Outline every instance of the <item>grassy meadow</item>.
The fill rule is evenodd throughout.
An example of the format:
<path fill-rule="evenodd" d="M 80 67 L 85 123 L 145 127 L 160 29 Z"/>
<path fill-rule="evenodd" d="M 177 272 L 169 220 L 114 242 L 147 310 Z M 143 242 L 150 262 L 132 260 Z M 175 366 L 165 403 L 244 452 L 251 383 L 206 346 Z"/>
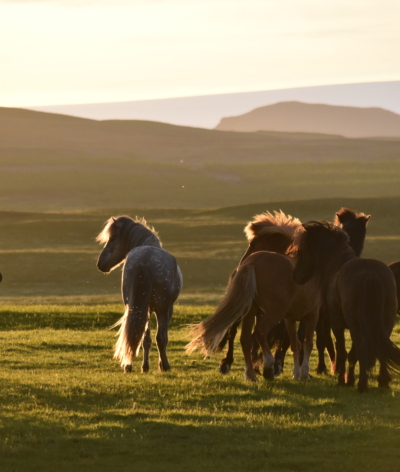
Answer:
<path fill-rule="evenodd" d="M 218 371 L 219 356 L 209 359 L 194 353 L 191 357 L 184 354 L 189 324 L 197 322 L 212 313 L 223 292 L 228 276 L 247 247 L 243 232 L 244 225 L 255 214 L 266 210 L 281 209 L 304 220 L 315 218 L 331 219 L 342 205 L 372 214 L 364 255 L 390 261 L 399 260 L 400 223 L 398 219 L 399 197 L 388 198 L 336 199 L 273 202 L 222 208 L 214 210 L 128 209 L 75 211 L 62 213 L 2 212 L 0 220 L 0 269 L 2 273 L 0 319 L 0 471 L 107 471 L 111 469 L 151 471 L 221 470 L 334 471 L 352 472 L 393 468 L 399 461 L 400 380 L 397 376 L 390 391 L 380 392 L 374 379 L 368 394 L 361 396 L 355 390 L 337 387 L 334 376 L 314 376 L 310 382 L 292 382 L 290 356 L 283 376 L 269 384 L 260 378 L 257 384 L 245 383 L 243 376 L 243 363 L 239 343 L 236 347 L 236 361 L 229 376 L 221 376 Z M 140 374 L 140 358 L 135 362 L 133 375 L 125 375 L 111 356 L 116 333 L 108 329 L 123 313 L 120 297 L 120 269 L 105 277 L 94 266 L 100 250 L 94 240 L 108 216 L 122 213 L 143 216 L 158 230 L 165 248 L 176 256 L 184 274 L 184 288 L 171 323 L 169 353 L 172 370 L 164 375 L 157 371 L 157 351 L 153 344 L 150 374 Z M 400 345 L 400 329 L 397 325 L 393 339 Z M 317 366 L 314 352 L 311 368 Z"/>
<path fill-rule="evenodd" d="M 292 382 L 290 359 L 284 375 L 272 383 L 249 384 L 243 381 L 243 363 L 239 345 L 231 373 L 225 378 L 218 373 L 218 360 L 184 355 L 188 326 L 211 314 L 222 295 L 229 275 L 247 247 L 242 228 L 255 213 L 280 209 L 302 219 L 331 219 L 343 205 L 371 215 L 364 255 L 390 262 L 400 259 L 400 196 L 400 139 L 346 139 L 339 136 L 299 133 L 233 133 L 135 121 L 97 121 L 0 107 L 0 269 L 2 273 L 0 319 L 0 471 L 155 471 L 254 470 L 351 472 L 395 468 L 399 462 L 400 385 L 397 377 L 390 392 L 379 392 L 374 381 L 368 394 L 360 397 L 355 390 L 336 387 L 336 379 L 329 375 L 306 382 Z M 156 370 L 158 352 L 153 348 L 150 373 L 142 376 L 138 359 L 132 375 L 125 375 L 111 356 L 116 333 L 108 329 L 123 313 L 120 297 L 120 268 L 106 277 L 95 268 L 100 249 L 94 240 L 106 219 L 117 214 L 144 216 L 157 230 L 165 248 L 176 256 L 184 276 L 184 287 L 171 325 L 169 351 L 172 372 L 161 374 Z M 400 332 L 397 326 L 394 339 L 400 344 Z"/>
<path fill-rule="evenodd" d="M 380 391 L 373 380 L 368 394 L 361 396 L 355 390 L 337 386 L 333 376 L 315 377 L 307 383 L 291 381 L 289 358 L 285 374 L 270 384 L 261 379 L 256 385 L 243 381 L 243 363 L 238 349 L 231 373 L 225 377 L 218 373 L 218 358 L 206 359 L 197 354 L 187 357 L 183 351 L 187 338 L 187 323 L 200 320 L 212 312 L 212 306 L 178 306 L 171 326 L 169 352 L 172 371 L 162 374 L 156 370 L 157 356 L 155 348 L 152 352 L 150 373 L 141 375 L 139 359 L 132 374 L 124 374 L 112 358 L 111 348 L 116 338 L 107 328 L 120 314 L 120 305 L 83 306 L 41 305 L 27 306 L 3 305 L 0 317 L 0 336 L 2 359 L 0 399 L 0 471 L 98 471 L 121 470 L 161 471 L 246 470 L 306 471 L 351 472 L 395 469 L 399 460 L 400 383 L 397 377 L 390 391 Z M 400 344 L 400 330 L 397 326 L 394 339 Z"/>

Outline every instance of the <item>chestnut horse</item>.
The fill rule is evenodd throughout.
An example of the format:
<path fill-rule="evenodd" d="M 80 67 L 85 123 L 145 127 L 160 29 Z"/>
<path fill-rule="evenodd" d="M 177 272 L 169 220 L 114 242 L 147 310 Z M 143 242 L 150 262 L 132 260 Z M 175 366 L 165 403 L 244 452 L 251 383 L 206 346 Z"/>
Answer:
<path fill-rule="evenodd" d="M 196 337 L 187 345 L 187 352 L 190 353 L 199 347 L 207 356 L 217 352 L 222 339 L 233 324 L 242 321 L 241 342 L 246 365 L 245 372 L 245 380 L 257 381 L 251 356 L 252 344 L 252 330 L 256 319 L 256 334 L 263 353 L 263 374 L 266 379 L 274 379 L 274 358 L 271 353 L 267 334 L 284 318 L 289 335 L 294 358 L 294 370 L 293 374 L 295 379 L 309 379 L 309 360 L 313 344 L 313 338 L 322 299 L 314 280 L 304 285 L 297 285 L 293 278 L 295 260 L 292 256 L 262 251 L 251 255 L 240 265 L 228 288 L 226 295 L 217 308 L 214 314 L 193 328 L 191 334 Z M 303 361 L 301 366 L 299 356 L 300 346 L 296 330 L 296 321 L 305 320 L 305 341 L 303 347 Z"/>
<path fill-rule="evenodd" d="M 248 248 L 239 263 L 239 266 L 250 256 L 254 253 L 260 251 L 270 251 L 285 254 L 289 246 L 292 244 L 296 230 L 301 226 L 300 220 L 284 213 L 275 211 L 273 213 L 267 212 L 254 216 L 253 220 L 246 225 L 244 232 L 249 242 Z M 234 360 L 233 356 L 234 350 L 234 342 L 240 322 L 240 319 L 230 327 L 221 341 L 219 347 L 220 352 L 228 341 L 228 349 L 225 357 L 220 362 L 220 371 L 223 375 L 228 373 Z M 282 337 L 286 334 L 286 330 L 284 326 L 276 329 L 270 333 L 269 339 L 270 347 L 276 343 L 280 342 Z M 254 357 L 257 357 L 258 342 L 253 336 L 254 352 Z M 279 375 L 281 366 L 280 361 L 277 361 L 276 374 Z M 237 272 L 237 268 L 230 276 L 230 283 Z"/>
<path fill-rule="evenodd" d="M 122 294 L 125 311 L 124 315 L 113 327 L 120 325 L 119 338 L 116 344 L 114 357 L 120 361 L 125 372 L 132 372 L 132 360 L 137 356 L 142 342 L 144 352 L 142 368 L 142 372 L 147 372 L 149 368 L 149 354 L 151 346 L 151 339 L 149 323 L 151 312 L 155 312 L 158 326 L 156 338 L 159 354 L 159 369 L 164 372 L 170 369 L 166 351 L 168 340 L 168 328 L 173 312 L 173 305 L 179 295 L 182 285 L 182 275 L 174 257 L 162 248 L 161 242 L 154 229 L 148 227 L 144 219 L 134 220 L 126 216 L 111 217 L 106 223 L 104 228 L 97 237 L 97 241 L 106 245 L 99 256 L 97 266 L 100 271 L 108 273 L 124 262 L 122 281 Z"/>
<path fill-rule="evenodd" d="M 354 357 L 349 356 L 350 365 L 358 359 L 360 364 L 360 375 L 358 387 L 360 394 L 368 389 L 368 375 L 378 359 L 380 363 L 378 381 L 379 387 L 388 387 L 392 378 L 388 370 L 400 372 L 400 350 L 390 339 L 398 307 L 395 282 L 392 272 L 386 264 L 372 259 L 359 259 L 349 244 L 349 237 L 343 230 L 327 222 L 311 222 L 303 224 L 304 232 L 299 232 L 292 249 L 292 253 L 297 259 L 294 275 L 294 279 L 297 283 L 307 285 L 314 280 L 321 296 L 327 299 L 331 325 L 336 339 L 338 382 L 345 385 L 346 355 L 344 331 L 349 328 L 353 344 L 352 350 Z M 350 379 L 349 385 L 354 384 L 354 379 Z"/>

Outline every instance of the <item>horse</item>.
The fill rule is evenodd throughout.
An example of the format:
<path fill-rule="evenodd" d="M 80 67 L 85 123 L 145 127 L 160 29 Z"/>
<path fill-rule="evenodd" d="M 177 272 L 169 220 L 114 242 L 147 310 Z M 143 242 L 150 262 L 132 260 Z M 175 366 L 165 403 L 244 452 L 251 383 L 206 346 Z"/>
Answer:
<path fill-rule="evenodd" d="M 355 253 L 357 257 L 360 257 L 364 247 L 365 239 L 367 230 L 367 226 L 371 216 L 360 212 L 355 211 L 345 207 L 343 207 L 335 214 L 334 225 L 340 227 L 349 237 L 349 244 Z M 336 355 L 332 339 L 329 319 L 324 303 L 321 308 L 320 317 L 317 326 L 317 331 L 316 342 L 318 353 L 318 363 L 316 371 L 319 375 L 327 372 L 324 353 L 326 348 L 330 357 L 332 374 L 336 369 L 335 360 Z"/>
<path fill-rule="evenodd" d="M 274 358 L 271 353 L 267 334 L 284 318 L 289 335 L 294 358 L 293 378 L 297 380 L 309 378 L 309 360 L 313 345 L 313 337 L 322 300 L 314 280 L 304 285 L 298 285 L 294 282 L 293 275 L 295 260 L 292 256 L 264 251 L 260 251 L 248 256 L 239 267 L 229 286 L 225 295 L 213 315 L 192 328 L 190 335 L 195 338 L 186 346 L 186 352 L 190 353 L 198 348 L 207 355 L 211 355 L 218 351 L 221 341 L 230 327 L 235 323 L 242 321 L 241 343 L 245 360 L 245 380 L 256 381 L 256 377 L 251 356 L 252 344 L 252 329 L 256 319 L 256 335 L 263 352 L 263 376 L 268 380 L 274 379 Z M 301 365 L 299 358 L 300 345 L 296 330 L 296 321 L 305 320 L 305 341 L 303 347 L 303 361 Z"/>
<path fill-rule="evenodd" d="M 120 326 L 118 340 L 114 348 L 114 358 L 119 360 L 125 372 L 132 372 L 132 361 L 138 354 L 141 343 L 144 351 L 142 367 L 142 372 L 149 372 L 149 355 L 152 342 L 149 323 L 151 314 L 154 311 L 157 319 L 157 331 L 156 338 L 159 355 L 159 371 L 170 371 L 166 350 L 168 341 L 168 328 L 173 312 L 173 305 L 179 295 L 182 285 L 182 275 L 175 258 L 168 252 L 162 248 L 162 244 L 157 234 L 153 228 L 149 227 L 144 219 L 133 219 L 127 216 L 117 216 L 109 219 L 95 240 L 105 245 L 98 259 L 97 266 L 101 272 L 108 273 L 124 262 L 122 281 L 122 295 L 125 311 L 121 319 L 111 327 Z"/>
<path fill-rule="evenodd" d="M 250 256 L 254 253 L 260 251 L 269 251 L 284 254 L 293 241 L 294 235 L 296 231 L 301 225 L 300 220 L 284 213 L 281 211 L 267 212 L 257 215 L 245 226 L 244 231 L 249 243 L 247 250 L 239 262 L 239 266 Z M 219 369 L 222 374 L 227 374 L 233 363 L 234 342 L 240 322 L 240 320 L 231 326 L 220 343 L 219 350 L 221 351 L 228 341 L 228 349 L 225 357 L 221 360 Z M 271 348 L 281 337 L 282 326 L 276 330 L 270 333 L 270 338 L 269 340 Z M 254 336 L 253 342 L 254 348 L 254 352 L 253 356 L 256 364 L 257 351 L 259 346 Z M 229 284 L 237 272 L 236 268 L 230 276 Z M 277 363 L 276 374 L 280 375 L 280 366 L 279 361 Z"/>
<path fill-rule="evenodd" d="M 303 224 L 304 231 L 299 232 L 290 253 L 297 259 L 293 275 L 295 283 L 305 286 L 313 281 L 317 284 L 320 295 L 327 300 L 331 325 L 336 339 L 338 379 L 339 385 L 345 385 L 346 357 L 344 330 L 349 329 L 353 344 L 349 361 L 350 366 L 358 359 L 360 364 L 360 375 L 357 390 L 362 393 L 368 390 L 368 375 L 378 359 L 380 363 L 378 385 L 382 388 L 388 387 L 392 378 L 389 372 L 400 372 L 400 350 L 390 339 L 398 308 L 394 276 L 388 266 L 382 262 L 372 259 L 359 259 L 349 244 L 349 237 L 342 229 L 327 222 L 314 221 Z M 347 385 L 352 386 L 355 380 L 350 378 Z"/>
<path fill-rule="evenodd" d="M 273 214 L 267 212 L 260 215 L 256 215 L 252 221 L 248 223 L 244 230 L 249 242 L 248 249 L 240 261 L 239 266 L 252 254 L 258 251 L 272 251 L 284 254 L 292 243 L 296 231 L 301 225 L 300 220 L 280 211 Z M 370 216 L 343 207 L 335 214 L 335 224 L 340 225 L 349 234 L 352 247 L 357 253 L 361 254 L 366 234 L 366 227 Z M 316 329 L 317 333 L 316 340 L 319 360 L 316 373 L 326 372 L 324 353 L 326 347 L 332 364 L 334 366 L 335 356 L 335 351 L 330 332 L 329 322 L 325 320 L 324 311 L 322 308 Z M 279 376 L 283 369 L 285 356 L 290 344 L 290 339 L 283 320 L 268 333 L 268 343 L 270 347 L 277 345 L 275 353 L 275 375 Z M 220 372 L 224 374 L 228 373 L 233 362 L 233 351 L 234 341 L 240 321 L 231 326 L 220 343 L 219 350 L 222 350 L 228 340 L 228 350 L 225 357 L 220 362 Z M 252 353 L 254 365 L 257 369 L 261 359 L 258 353 L 258 343 L 254 335 Z M 304 323 L 300 321 L 299 332 L 300 339 L 304 340 Z M 231 280 L 236 272 L 236 268 L 231 276 Z"/>

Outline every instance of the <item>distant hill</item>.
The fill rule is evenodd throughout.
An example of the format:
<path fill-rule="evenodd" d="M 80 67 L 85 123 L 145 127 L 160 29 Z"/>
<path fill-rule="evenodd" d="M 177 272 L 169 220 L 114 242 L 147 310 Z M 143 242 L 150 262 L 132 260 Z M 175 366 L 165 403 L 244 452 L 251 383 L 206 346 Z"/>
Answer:
<path fill-rule="evenodd" d="M 62 115 L 9 108 L 0 108 L 0 210 L 58 211 L 98 208 L 138 207 L 145 208 L 211 208 L 263 201 L 337 197 L 366 197 L 398 195 L 400 186 L 400 139 L 347 139 L 342 137 L 319 134 L 268 132 L 252 133 L 226 132 L 169 125 L 155 122 L 119 120 L 97 121 Z"/>
<path fill-rule="evenodd" d="M 202 96 L 170 98 L 164 99 L 105 103 L 40 106 L 30 108 L 35 110 L 69 115 L 99 120 L 119 119 L 128 120 L 146 120 L 169 123 L 184 126 L 190 126 L 213 129 L 223 117 L 239 115 L 250 111 L 258 107 L 285 101 L 295 101 L 357 107 L 380 107 L 400 114 L 400 81 L 379 82 L 342 84 L 249 92 L 219 94 Z"/>
<path fill-rule="evenodd" d="M 380 108 L 364 108 L 337 106 L 296 102 L 284 102 L 258 108 L 248 113 L 239 116 L 223 118 L 215 129 L 217 130 L 247 132 L 264 131 L 321 133 L 345 136 L 349 138 L 384 137 L 400 137 L 400 115 Z"/>

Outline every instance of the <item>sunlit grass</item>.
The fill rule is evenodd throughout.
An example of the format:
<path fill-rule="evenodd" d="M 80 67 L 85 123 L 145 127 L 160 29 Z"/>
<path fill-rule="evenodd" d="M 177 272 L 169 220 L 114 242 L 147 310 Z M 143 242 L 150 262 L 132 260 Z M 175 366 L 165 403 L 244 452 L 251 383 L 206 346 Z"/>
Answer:
<path fill-rule="evenodd" d="M 1 378 L 0 401 L 0 471 L 140 470 L 147 471 L 228 470 L 331 471 L 388 470 L 398 465 L 398 430 L 400 423 L 400 390 L 399 377 L 393 382 L 391 391 L 381 392 L 372 379 L 369 393 L 361 396 L 355 390 L 337 387 L 335 378 L 329 375 L 321 377 L 315 375 L 310 382 L 292 382 L 290 356 L 283 376 L 269 384 L 261 378 L 257 384 L 244 382 L 242 353 L 237 345 L 235 362 L 229 375 L 223 376 L 218 373 L 219 355 L 211 359 L 195 354 L 189 357 L 184 353 L 189 323 L 197 322 L 212 312 L 213 306 L 177 306 L 170 332 L 169 355 L 172 371 L 164 374 L 157 372 L 157 351 L 153 345 L 150 374 L 140 374 L 140 359 L 136 360 L 132 375 L 123 374 L 120 367 L 111 356 L 116 333 L 107 329 L 121 314 L 121 305 L 89 306 L 5 306 L 0 314 Z M 400 342 L 399 326 L 395 331 L 395 341 Z"/>

